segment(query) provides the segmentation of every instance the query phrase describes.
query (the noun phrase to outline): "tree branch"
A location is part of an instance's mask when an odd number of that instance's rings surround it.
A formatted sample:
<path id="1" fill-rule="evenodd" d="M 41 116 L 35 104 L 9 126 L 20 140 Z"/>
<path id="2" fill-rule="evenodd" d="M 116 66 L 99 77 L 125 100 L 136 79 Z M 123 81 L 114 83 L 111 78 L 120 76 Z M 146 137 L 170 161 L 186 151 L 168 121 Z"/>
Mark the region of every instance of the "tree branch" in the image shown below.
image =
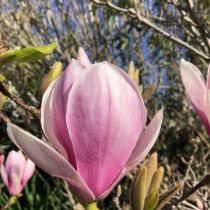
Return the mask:
<path id="1" fill-rule="evenodd" d="M 0 119 L 7 124 L 7 123 L 11 122 L 9 118 L 2 112 L 0 110 Z"/>
<path id="2" fill-rule="evenodd" d="M 109 1 L 103 2 L 99 0 L 91 0 L 96 4 L 106 6 L 117 11 L 138 20 L 140 22 L 149 27 L 153 29 L 157 32 L 161 34 L 165 37 L 186 48 L 193 52 L 204 59 L 209 61 L 210 60 L 210 56 L 207 55 L 201 51 L 200 51 L 189 44 L 185 42 L 179 38 L 174 35 L 167 32 L 162 29 L 158 26 L 157 26 L 144 17 L 137 11 L 133 8 L 127 9 L 119 7 L 115 5 L 111 2 Z"/>
<path id="3" fill-rule="evenodd" d="M 2 93 L 13 101 L 20 106 L 26 110 L 32 113 L 35 117 L 39 118 L 39 111 L 36 107 L 29 105 L 25 104 L 22 99 L 20 99 L 10 93 L 9 92 L 4 86 L 2 82 L 0 82 L 0 92 Z"/>

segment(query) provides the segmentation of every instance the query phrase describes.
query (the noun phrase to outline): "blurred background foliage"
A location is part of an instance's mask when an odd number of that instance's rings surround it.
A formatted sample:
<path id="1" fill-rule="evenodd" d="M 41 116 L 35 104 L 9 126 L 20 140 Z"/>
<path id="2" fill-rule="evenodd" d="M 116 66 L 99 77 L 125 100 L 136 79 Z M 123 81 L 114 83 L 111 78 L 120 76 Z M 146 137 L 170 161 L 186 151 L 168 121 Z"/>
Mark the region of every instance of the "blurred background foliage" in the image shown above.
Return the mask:
<path id="1" fill-rule="evenodd" d="M 205 130 L 198 119 L 184 92 L 179 70 L 179 60 L 184 58 L 198 66 L 205 76 L 207 72 L 208 64 L 210 60 L 210 19 L 209 12 L 210 4 L 208 0 L 169 0 L 165 1 L 157 0 L 115 0 L 111 1 L 85 0 L 0 0 L 0 30 L 5 48 L 36 46 L 57 42 L 59 47 L 52 54 L 45 59 L 35 62 L 18 64 L 10 63 L 1 67 L 0 71 L 6 78 L 5 84 L 14 95 L 21 98 L 28 104 L 40 107 L 41 98 L 37 95 L 42 80 L 55 62 L 60 61 L 65 68 L 72 57 L 76 58 L 78 47 L 82 46 L 86 51 L 92 62 L 107 60 L 127 70 L 130 61 L 134 62 L 135 68 L 139 70 L 140 85 L 143 85 L 143 92 L 147 96 L 145 101 L 148 111 L 148 121 L 160 107 L 164 107 L 164 120 L 159 138 L 153 150 L 157 151 L 159 155 L 159 161 L 166 171 L 164 181 L 163 192 L 176 181 L 185 178 L 187 188 L 197 183 L 210 167 L 210 142 Z M 38 169 L 36 173 L 19 199 L 10 209 L 34 209 L 39 210 L 54 209 L 58 210 L 67 209 L 82 209 L 62 181 L 51 177 Z M 39 137 L 44 138 L 41 132 L 39 120 L 34 118 L 31 114 L 18 106 L 9 99 L 0 110 L 12 121 Z M 129 202 L 129 194 L 131 181 L 136 170 L 121 181 L 120 185 L 103 201 L 99 203 L 100 209 L 130 209 Z M 5 129 L 5 123 L 0 121 L 1 152 L 6 153 L 15 147 L 8 138 Z M 195 205 L 195 200 L 199 198 L 204 204 L 206 209 L 210 208 L 210 196 L 209 189 L 205 188 L 197 193 L 189 202 Z M 146 20 L 167 33 L 172 34 L 168 38 L 149 25 L 132 15 L 132 11 L 136 11 Z M 0 206 L 3 207 L 9 200 L 8 191 L 2 186 L 0 197 Z M 174 37 L 188 44 L 187 48 L 170 37 Z M 120 11 L 119 8 L 124 9 L 129 12 Z"/>

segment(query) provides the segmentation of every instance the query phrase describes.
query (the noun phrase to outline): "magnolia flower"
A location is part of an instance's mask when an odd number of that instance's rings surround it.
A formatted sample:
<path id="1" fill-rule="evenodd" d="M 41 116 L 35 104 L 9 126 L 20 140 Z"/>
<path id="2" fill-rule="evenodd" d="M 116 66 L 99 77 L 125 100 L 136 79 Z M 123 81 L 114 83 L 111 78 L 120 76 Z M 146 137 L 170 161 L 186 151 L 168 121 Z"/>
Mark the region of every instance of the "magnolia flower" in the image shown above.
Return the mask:
<path id="1" fill-rule="evenodd" d="M 15 152 L 17 151 L 11 151 L 9 153 L 5 163 L 5 167 L 2 163 L 1 166 L 1 174 L 3 181 L 5 185 L 8 189 L 11 195 L 17 195 L 22 192 L 22 191 L 24 187 L 32 176 L 34 172 L 35 168 L 35 164 L 29 159 L 25 158 L 21 151 Z"/>
<path id="2" fill-rule="evenodd" d="M 155 142 L 159 133 L 162 121 L 163 111 L 159 111 L 147 127 L 146 124 L 147 115 L 144 103 L 136 85 L 128 75 L 118 67 L 107 62 L 91 64 L 87 56 L 81 47 L 78 52 L 78 60 L 72 59 L 66 70 L 59 79 L 52 83 L 43 96 L 41 110 L 41 124 L 44 132 L 49 142 L 53 146 L 48 145 L 39 139 L 27 132 L 12 124 L 8 124 L 8 134 L 12 141 L 20 148 L 41 168 L 45 171 L 54 176 L 59 177 L 67 181 L 71 188 L 81 201 L 87 203 L 104 198 L 110 192 L 123 176 L 127 173 L 143 159 L 151 149 Z"/>
<path id="3" fill-rule="evenodd" d="M 201 73 L 196 66 L 195 66 L 189 62 L 186 62 L 183 58 L 180 63 L 180 67 L 182 80 L 186 90 L 187 94 L 189 97 L 201 121 L 205 127 L 209 135 L 210 135 L 210 114 L 209 110 L 210 106 L 210 67 L 208 70 L 207 79 L 206 83 Z"/>

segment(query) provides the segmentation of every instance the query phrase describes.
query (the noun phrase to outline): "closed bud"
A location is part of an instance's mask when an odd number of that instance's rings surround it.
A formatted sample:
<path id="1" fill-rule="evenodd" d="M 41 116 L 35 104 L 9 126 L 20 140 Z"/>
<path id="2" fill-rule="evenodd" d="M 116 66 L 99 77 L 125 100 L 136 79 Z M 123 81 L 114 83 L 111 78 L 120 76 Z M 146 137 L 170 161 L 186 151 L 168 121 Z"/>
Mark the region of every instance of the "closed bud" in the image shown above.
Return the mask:
<path id="1" fill-rule="evenodd" d="M 152 181 L 149 189 L 149 193 L 151 193 L 156 190 L 159 190 L 160 186 L 161 185 L 164 173 L 164 171 L 163 167 L 160 167 L 155 173 L 152 179 Z"/>
<path id="2" fill-rule="evenodd" d="M 147 188 L 146 192 L 148 193 L 150 187 L 151 181 L 152 183 L 153 175 L 154 175 L 156 170 L 157 170 L 157 153 L 153 153 L 148 160 L 147 160 L 145 165 L 146 165 L 148 171 L 147 178 Z"/>
<path id="3" fill-rule="evenodd" d="M 134 62 L 132 61 L 130 61 L 128 68 L 128 73 L 130 77 L 134 80 L 138 87 L 140 85 L 139 82 L 140 84 L 139 77 L 140 73 L 138 69 L 135 69 Z"/>
<path id="4" fill-rule="evenodd" d="M 159 192 L 163 177 L 164 173 L 164 171 L 163 167 L 158 168 L 157 155 L 157 153 L 153 153 L 150 158 L 146 161 L 145 162 L 139 171 L 139 173 L 137 174 L 133 184 L 133 186 L 131 194 L 131 198 L 133 209 L 134 210 L 151 210 L 155 209 L 158 204 L 159 198 Z"/>
<path id="5" fill-rule="evenodd" d="M 159 199 L 159 190 L 156 190 L 152 192 L 147 195 L 145 202 L 144 210 L 154 210 L 156 207 L 158 203 Z"/>
<path id="6" fill-rule="evenodd" d="M 135 70 L 134 63 L 133 61 L 130 61 L 128 69 L 128 73 L 131 78 L 134 79 Z"/>
<path id="7" fill-rule="evenodd" d="M 50 84 L 61 75 L 62 71 L 62 63 L 60 62 L 55 62 L 51 69 L 48 73 L 43 79 L 38 92 L 38 96 L 40 96 L 41 97 L 44 93 Z"/>
<path id="8" fill-rule="evenodd" d="M 147 168 L 146 166 L 142 166 L 142 167 L 139 171 L 139 172 L 136 177 L 134 181 L 132 192 L 131 198 L 133 209 L 134 210 L 142 210 L 144 209 L 144 205 L 146 196 L 147 185 L 146 187 L 147 175 Z"/>
<path id="9" fill-rule="evenodd" d="M 137 68 L 134 75 L 134 80 L 139 87 L 140 84 L 139 78 L 140 72 Z"/>

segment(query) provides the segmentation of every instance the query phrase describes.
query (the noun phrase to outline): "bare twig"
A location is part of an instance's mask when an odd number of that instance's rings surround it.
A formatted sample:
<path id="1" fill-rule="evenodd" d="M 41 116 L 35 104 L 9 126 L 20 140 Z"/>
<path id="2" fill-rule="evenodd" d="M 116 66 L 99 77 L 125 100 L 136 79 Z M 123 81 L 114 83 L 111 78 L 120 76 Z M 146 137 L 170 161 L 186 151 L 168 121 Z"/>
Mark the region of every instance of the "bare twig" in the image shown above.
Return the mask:
<path id="1" fill-rule="evenodd" d="M 191 5 L 189 0 L 186 0 L 187 10 L 189 13 L 194 23 L 195 21 L 197 28 L 198 29 L 203 40 L 205 44 L 208 49 L 209 53 L 210 52 L 210 48 L 209 43 L 207 38 L 206 33 L 208 33 L 202 20 L 201 21 L 201 17 L 198 17 L 198 16 L 193 9 Z"/>
<path id="2" fill-rule="evenodd" d="M 200 188 L 210 184 L 210 174 L 207 174 L 198 184 L 193 187 L 183 194 L 181 198 L 178 199 L 173 202 L 173 205 L 178 205 L 178 203 L 182 202 L 184 200 L 195 192 Z"/>
<path id="3" fill-rule="evenodd" d="M 158 26 L 157 26 L 144 17 L 138 12 L 134 9 L 133 8 L 127 9 L 119 7 L 115 5 L 111 2 L 109 1 L 103 2 L 99 0 L 91 0 L 96 4 L 106 6 L 110 8 L 120 12 L 126 15 L 136 19 L 140 22 L 147 26 L 148 26 L 153 29 L 157 32 L 161 34 L 165 37 L 186 48 L 195 53 L 201 57 L 207 60 L 210 60 L 210 56 L 195 48 L 186 42 L 185 42 L 179 38 L 174 35 L 167 32 L 162 29 Z"/>
<path id="4" fill-rule="evenodd" d="M 9 118 L 2 112 L 0 110 L 0 120 L 1 120 L 6 123 L 7 123 L 11 122 Z"/>
<path id="5" fill-rule="evenodd" d="M 2 93 L 13 101 L 20 106 L 26 110 L 32 113 L 34 116 L 39 118 L 39 111 L 36 107 L 29 105 L 25 104 L 22 99 L 20 99 L 10 93 L 9 92 L 4 86 L 2 82 L 0 82 L 0 92 Z"/>

